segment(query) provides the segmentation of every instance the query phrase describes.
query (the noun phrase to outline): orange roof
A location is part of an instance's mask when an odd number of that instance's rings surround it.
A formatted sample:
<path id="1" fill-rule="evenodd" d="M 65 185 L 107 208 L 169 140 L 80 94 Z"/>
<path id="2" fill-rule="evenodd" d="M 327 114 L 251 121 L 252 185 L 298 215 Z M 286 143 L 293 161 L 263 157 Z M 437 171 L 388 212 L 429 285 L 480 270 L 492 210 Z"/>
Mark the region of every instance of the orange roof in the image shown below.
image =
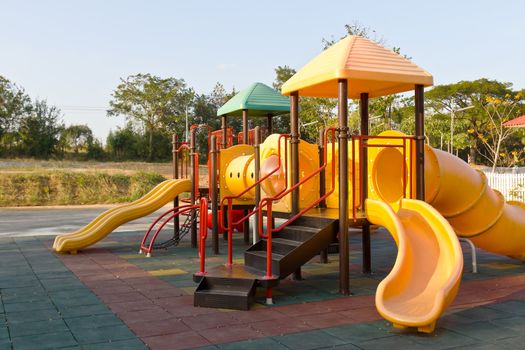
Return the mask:
<path id="1" fill-rule="evenodd" d="M 524 115 L 522 116 L 521 116 L 503 123 L 503 126 L 508 127 L 525 127 L 525 115 Z"/>
<path id="2" fill-rule="evenodd" d="M 338 97 L 337 79 L 348 79 L 348 98 L 359 98 L 360 93 L 368 92 L 370 97 L 375 97 L 412 90 L 417 83 L 426 86 L 433 86 L 433 76 L 402 56 L 371 41 L 359 36 L 348 36 L 324 51 L 303 67 L 282 86 L 282 94 L 287 95 L 297 90 L 301 96 L 328 97 Z"/>

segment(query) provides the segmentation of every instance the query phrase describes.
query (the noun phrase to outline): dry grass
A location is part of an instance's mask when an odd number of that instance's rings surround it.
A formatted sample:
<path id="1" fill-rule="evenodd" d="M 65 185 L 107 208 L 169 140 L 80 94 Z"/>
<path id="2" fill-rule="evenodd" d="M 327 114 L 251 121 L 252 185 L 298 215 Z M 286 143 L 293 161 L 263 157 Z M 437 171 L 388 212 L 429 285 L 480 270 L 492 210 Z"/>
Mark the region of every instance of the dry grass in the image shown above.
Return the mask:
<path id="1" fill-rule="evenodd" d="M 0 206 L 68 205 L 118 203 L 134 200 L 145 194 L 158 183 L 167 178 L 172 178 L 173 169 L 171 163 L 121 162 L 103 162 L 57 161 L 53 160 L 47 161 L 19 159 L 0 159 Z M 199 178 L 200 186 L 208 186 L 208 174 L 207 167 L 200 165 L 199 170 Z"/>

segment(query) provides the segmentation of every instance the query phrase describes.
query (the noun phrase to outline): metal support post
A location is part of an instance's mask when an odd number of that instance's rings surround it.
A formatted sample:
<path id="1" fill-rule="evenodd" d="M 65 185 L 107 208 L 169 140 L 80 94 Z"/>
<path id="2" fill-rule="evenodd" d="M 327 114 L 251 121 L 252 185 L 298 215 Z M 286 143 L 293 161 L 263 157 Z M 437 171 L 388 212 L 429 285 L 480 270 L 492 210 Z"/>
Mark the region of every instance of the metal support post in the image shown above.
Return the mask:
<path id="1" fill-rule="evenodd" d="M 339 246 L 340 244 L 339 253 L 340 257 L 339 261 L 340 281 L 339 291 L 342 295 L 350 295 L 349 280 L 349 265 L 348 218 L 348 92 L 347 94 L 348 83 L 346 79 L 340 79 L 338 82 L 338 108 L 339 130 L 339 137 L 338 141 L 339 145 Z"/>
<path id="2" fill-rule="evenodd" d="M 360 177 L 361 179 L 361 196 L 362 200 L 361 204 L 363 212 L 365 211 L 365 204 L 368 194 L 368 149 L 366 146 L 368 141 L 365 137 L 362 142 L 363 147 L 362 148 L 360 157 L 361 169 Z M 362 272 L 367 274 L 371 273 L 371 254 L 370 231 L 370 224 L 366 218 L 364 217 L 362 227 L 362 252 L 363 256 L 362 267 Z M 369 135 L 369 98 L 368 93 L 360 93 L 360 117 L 361 121 L 360 130 L 361 135 Z"/>
<path id="3" fill-rule="evenodd" d="M 212 242 L 214 254 L 219 254 L 218 227 L 218 196 L 217 175 L 218 171 L 217 167 L 218 163 L 217 161 L 218 153 L 216 136 L 211 136 L 210 154 L 211 158 L 211 170 L 212 174 L 210 177 L 211 181 L 210 186 L 210 192 L 212 215 Z"/>
<path id="4" fill-rule="evenodd" d="M 195 168 L 199 165 L 195 163 L 196 145 L 196 131 L 194 128 L 190 133 L 190 162 L 191 182 L 192 186 L 191 193 L 191 204 L 195 204 L 196 201 L 199 194 L 195 192 L 196 184 L 198 186 L 199 179 L 196 177 Z M 191 248 L 197 248 L 197 230 L 196 213 L 194 209 L 190 212 L 191 218 L 191 225 L 190 229 L 191 235 Z"/>

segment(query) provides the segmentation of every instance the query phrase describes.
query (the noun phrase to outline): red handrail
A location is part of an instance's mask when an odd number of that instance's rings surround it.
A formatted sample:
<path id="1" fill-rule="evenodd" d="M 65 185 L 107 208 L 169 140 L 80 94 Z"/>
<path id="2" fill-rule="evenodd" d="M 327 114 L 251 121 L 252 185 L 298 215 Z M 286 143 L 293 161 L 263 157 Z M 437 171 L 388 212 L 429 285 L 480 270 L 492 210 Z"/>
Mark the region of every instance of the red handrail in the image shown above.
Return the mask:
<path id="1" fill-rule="evenodd" d="M 414 141 L 416 137 L 412 136 L 392 136 L 380 135 L 376 136 L 364 135 L 352 135 L 352 189 L 353 187 L 352 196 L 352 213 L 354 222 L 357 221 L 357 207 L 363 207 L 363 197 L 362 180 L 360 177 L 359 206 L 356 205 L 356 196 L 355 191 L 356 179 L 355 164 L 356 160 L 355 155 L 355 144 L 354 140 L 358 140 L 358 150 L 360 155 L 363 148 L 379 147 L 388 148 L 402 148 L 403 156 L 402 168 L 403 176 L 402 186 L 404 199 L 406 195 L 407 183 L 406 158 L 406 154 L 407 140 Z M 369 140 L 371 139 L 397 139 L 402 140 L 403 144 L 402 145 L 390 144 L 381 144 L 383 143 L 374 144 L 364 143 L 363 140 Z M 412 160 L 413 156 L 412 149 L 415 148 L 411 144 L 410 151 L 409 164 L 410 172 L 412 169 Z M 413 181 L 411 180 L 409 187 L 409 195 L 411 199 L 413 195 Z M 359 174 L 360 176 L 363 165 L 361 161 L 359 163 Z"/>
<path id="2" fill-rule="evenodd" d="M 172 208 L 165 212 L 154 220 L 154 221 L 149 227 L 147 231 L 142 240 L 140 250 L 149 254 L 153 251 L 153 245 L 157 237 L 166 224 L 170 221 L 176 216 L 192 210 L 197 208 L 199 206 L 188 204 Z M 146 241 L 149 235 L 155 226 L 159 221 L 171 213 L 173 213 L 167 218 L 166 218 L 156 231 L 151 240 L 148 247 L 146 247 Z"/>
<path id="3" fill-rule="evenodd" d="M 248 214 L 237 221 L 233 223 L 233 215 L 232 211 L 233 207 L 233 200 L 239 198 L 254 188 L 282 168 L 281 157 L 281 139 L 285 139 L 284 145 L 285 145 L 284 157 L 285 161 L 284 171 L 285 177 L 285 183 L 287 187 L 287 166 L 288 162 L 287 157 L 287 153 L 288 149 L 287 140 L 290 136 L 287 134 L 281 134 L 278 139 L 278 163 L 277 167 L 244 190 L 236 196 L 227 196 L 222 199 L 220 205 L 223 209 L 224 206 L 224 202 L 227 201 L 228 215 L 227 227 L 223 228 L 228 232 L 228 266 L 232 266 L 232 247 L 233 227 L 240 224 L 259 211 L 262 206 L 261 203 Z M 219 219 L 224 223 L 224 215 L 223 217 L 224 210 L 219 211 Z"/>
<path id="4" fill-rule="evenodd" d="M 206 250 L 205 242 L 207 238 L 208 230 L 208 198 L 200 198 L 199 221 L 199 246 L 200 268 L 199 275 L 203 275 L 206 274 L 205 268 L 205 264 Z"/>
<path id="5" fill-rule="evenodd" d="M 324 200 L 335 191 L 335 142 L 337 129 L 333 128 L 327 128 L 324 132 L 323 136 L 324 156 L 324 160 L 323 165 L 302 179 L 295 185 L 273 197 L 269 197 L 262 199 L 259 208 L 259 226 L 258 231 L 261 237 L 267 239 L 267 265 L 266 278 L 272 278 L 272 249 L 271 245 L 272 241 L 272 234 L 280 231 L 286 227 L 309 210 L 316 206 Z M 328 161 L 327 158 L 327 147 L 328 133 L 332 133 L 332 166 L 331 189 L 322 196 L 309 205 L 304 208 L 277 228 L 272 228 L 272 205 L 273 201 L 279 200 L 293 191 L 326 169 Z M 267 235 L 262 234 L 263 230 L 262 221 L 262 208 L 266 202 L 267 222 Z"/>

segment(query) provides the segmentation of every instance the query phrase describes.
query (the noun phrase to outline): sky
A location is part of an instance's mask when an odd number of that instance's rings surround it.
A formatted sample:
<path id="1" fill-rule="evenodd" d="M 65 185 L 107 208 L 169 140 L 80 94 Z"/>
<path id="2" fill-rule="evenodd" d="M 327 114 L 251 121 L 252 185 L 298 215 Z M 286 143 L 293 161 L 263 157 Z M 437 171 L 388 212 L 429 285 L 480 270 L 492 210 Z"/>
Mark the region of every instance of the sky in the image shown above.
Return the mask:
<path id="1" fill-rule="evenodd" d="M 485 77 L 513 83 L 515 88 L 525 89 L 524 59 L 525 55 L 523 15 L 525 11 L 525 1 L 517 0 L 484 1 L 464 0 L 405 1 L 281 0 L 257 0 L 141 1 L 123 0 L 47 1 L 0 0 L 0 74 L 24 88 L 32 98 L 46 99 L 63 110 L 65 124 L 88 124 L 98 138 L 104 142 L 109 130 L 125 124 L 124 117 L 107 117 L 105 111 L 120 78 L 139 73 L 149 73 L 165 77 L 182 78 L 199 93 L 209 93 L 218 81 L 229 90 L 234 87 L 238 90 L 256 81 L 271 85 L 278 64 L 300 68 L 321 51 L 323 38 L 338 38 L 345 33 L 344 24 L 357 22 L 371 28 L 391 46 L 397 46 L 418 65 L 433 74 L 435 85 Z"/>

